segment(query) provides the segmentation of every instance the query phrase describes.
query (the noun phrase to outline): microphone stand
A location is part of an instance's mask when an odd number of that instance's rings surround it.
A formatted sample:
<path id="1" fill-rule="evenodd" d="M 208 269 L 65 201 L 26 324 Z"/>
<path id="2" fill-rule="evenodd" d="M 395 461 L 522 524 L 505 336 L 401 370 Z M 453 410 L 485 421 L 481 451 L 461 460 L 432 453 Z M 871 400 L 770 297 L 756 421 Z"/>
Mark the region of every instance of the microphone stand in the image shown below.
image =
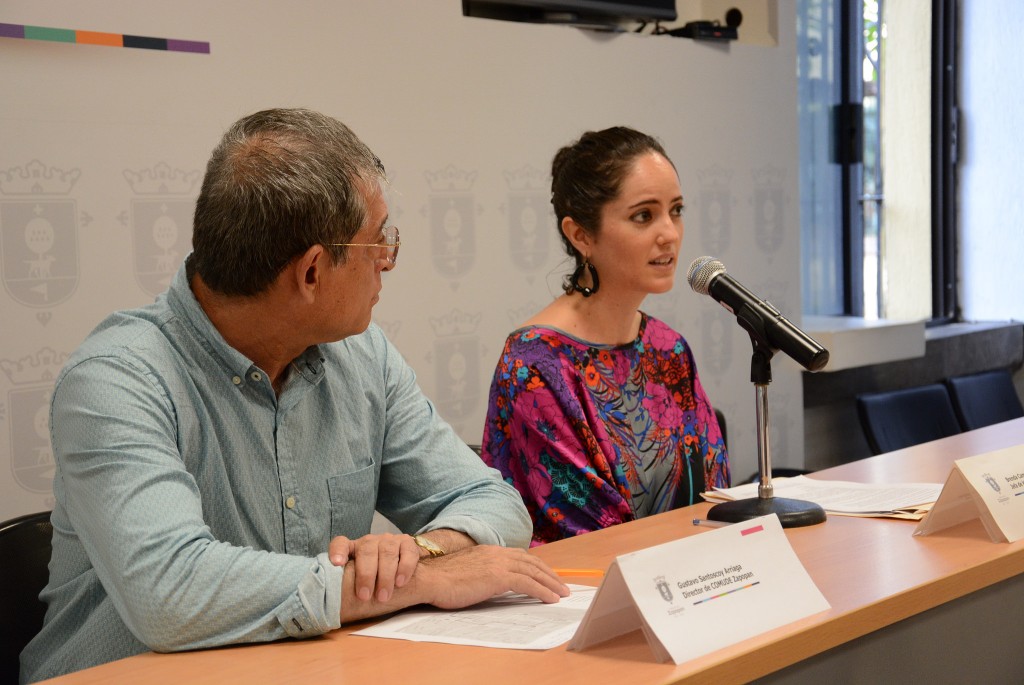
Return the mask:
<path id="1" fill-rule="evenodd" d="M 752 308 L 745 306 L 736 314 L 739 324 L 749 333 L 753 348 L 751 364 L 751 380 L 755 388 L 759 480 L 758 497 L 719 503 L 710 508 L 707 517 L 712 520 L 733 523 L 775 513 L 784 528 L 814 525 L 826 521 L 826 514 L 818 504 L 801 500 L 774 497 L 771 476 L 772 471 L 769 434 L 769 417 L 767 391 L 772 378 L 770 363 L 775 351 L 767 341 L 762 320 Z"/>

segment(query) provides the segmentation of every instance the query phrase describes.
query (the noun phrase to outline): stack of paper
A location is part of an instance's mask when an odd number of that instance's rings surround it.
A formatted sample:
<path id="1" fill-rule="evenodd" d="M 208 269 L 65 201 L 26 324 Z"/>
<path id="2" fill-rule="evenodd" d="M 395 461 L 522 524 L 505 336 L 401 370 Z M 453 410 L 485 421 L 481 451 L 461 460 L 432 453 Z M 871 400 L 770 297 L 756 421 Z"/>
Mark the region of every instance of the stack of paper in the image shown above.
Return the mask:
<path id="1" fill-rule="evenodd" d="M 773 496 L 814 502 L 830 514 L 848 516 L 871 517 L 883 517 L 919 520 L 926 514 L 937 499 L 942 489 L 942 484 L 920 483 L 908 483 L 872 484 L 842 481 L 828 481 L 799 476 L 791 478 L 772 478 Z M 753 498 L 758 497 L 758 483 L 750 483 L 726 489 L 718 488 L 702 494 L 705 500 L 716 502 Z"/>

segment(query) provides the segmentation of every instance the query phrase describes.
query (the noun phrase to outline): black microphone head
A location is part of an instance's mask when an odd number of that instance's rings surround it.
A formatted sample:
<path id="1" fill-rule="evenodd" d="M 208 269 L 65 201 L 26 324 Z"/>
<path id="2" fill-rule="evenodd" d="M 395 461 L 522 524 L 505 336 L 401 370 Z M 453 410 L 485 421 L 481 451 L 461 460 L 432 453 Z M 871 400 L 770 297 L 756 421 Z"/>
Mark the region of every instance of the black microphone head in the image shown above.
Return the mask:
<path id="1" fill-rule="evenodd" d="M 709 256 L 703 256 L 694 260 L 690 266 L 687 275 L 688 282 L 693 290 L 699 294 L 708 295 L 710 283 L 717 276 L 727 271 L 724 264 L 719 260 Z"/>

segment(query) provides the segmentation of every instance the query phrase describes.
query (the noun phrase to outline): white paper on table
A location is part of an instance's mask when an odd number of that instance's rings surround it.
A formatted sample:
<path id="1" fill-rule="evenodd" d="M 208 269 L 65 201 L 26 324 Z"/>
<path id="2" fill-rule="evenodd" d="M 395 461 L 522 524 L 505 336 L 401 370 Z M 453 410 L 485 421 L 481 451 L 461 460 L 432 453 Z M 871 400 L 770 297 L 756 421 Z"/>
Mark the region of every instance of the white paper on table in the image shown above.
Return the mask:
<path id="1" fill-rule="evenodd" d="M 581 650 L 641 627 L 658 661 L 682 663 L 831 607 L 814 584 L 791 547 L 776 514 L 771 514 L 617 557 L 609 569 L 595 599 L 569 645 L 569 650 Z"/>
<path id="2" fill-rule="evenodd" d="M 955 461 L 950 474 L 934 507 L 914 531 L 914 535 L 925 536 L 969 520 L 980 518 L 991 540 L 1013 542 L 1024 538 L 1024 444 Z"/>
<path id="3" fill-rule="evenodd" d="M 880 484 L 825 480 L 797 476 L 797 477 L 772 479 L 773 492 L 774 496 L 814 502 L 830 513 L 856 515 L 880 515 L 905 509 L 920 507 L 936 501 L 942 488 L 942 484 L 928 483 L 888 483 Z M 705 499 L 715 501 L 744 499 L 758 496 L 758 483 L 749 483 L 726 489 L 716 488 L 712 493 L 705 493 Z"/>
<path id="4" fill-rule="evenodd" d="M 570 585 L 571 595 L 553 604 L 547 604 L 521 594 L 508 593 L 471 607 L 453 611 L 430 609 L 405 611 L 379 623 L 352 633 L 352 635 L 510 649 L 546 650 L 560 645 L 571 638 L 595 595 L 597 587 Z"/>

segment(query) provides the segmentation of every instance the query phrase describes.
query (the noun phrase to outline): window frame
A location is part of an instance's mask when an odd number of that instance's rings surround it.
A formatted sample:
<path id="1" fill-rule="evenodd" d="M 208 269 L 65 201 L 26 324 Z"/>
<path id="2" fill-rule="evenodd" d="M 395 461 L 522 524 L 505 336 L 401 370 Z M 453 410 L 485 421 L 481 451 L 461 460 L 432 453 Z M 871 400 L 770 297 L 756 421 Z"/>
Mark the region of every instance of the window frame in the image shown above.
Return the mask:
<path id="1" fill-rule="evenodd" d="M 837 21 L 822 27 L 836 33 L 823 43 L 834 45 L 835 103 L 831 106 L 832 162 L 841 176 L 835 202 L 839 203 L 839 226 L 821 226 L 818 215 L 802 219 L 802 242 L 805 246 L 802 268 L 805 293 L 836 287 L 835 297 L 815 297 L 826 307 L 841 306 L 842 312 L 824 311 L 804 297 L 804 312 L 808 315 L 865 317 L 864 284 L 863 139 L 863 0 L 806 0 L 797 5 L 802 16 L 797 19 L 807 32 L 810 13 L 832 14 Z M 931 119 L 931 319 L 925 323 L 931 326 L 960 320 L 958 287 L 957 161 L 958 157 L 957 44 L 960 0 L 932 0 Z M 824 245 L 831 241 L 821 231 L 832 231 L 840 247 L 832 254 L 807 249 L 807 245 Z M 832 264 L 811 264 L 824 259 L 837 260 Z M 813 174 L 813 170 L 802 170 L 802 178 Z M 798 37 L 798 48 L 804 44 L 804 37 Z M 815 164 L 802 156 L 802 164 Z M 811 199 L 821 204 L 821 196 Z M 801 187 L 801 193 L 814 192 Z"/>

